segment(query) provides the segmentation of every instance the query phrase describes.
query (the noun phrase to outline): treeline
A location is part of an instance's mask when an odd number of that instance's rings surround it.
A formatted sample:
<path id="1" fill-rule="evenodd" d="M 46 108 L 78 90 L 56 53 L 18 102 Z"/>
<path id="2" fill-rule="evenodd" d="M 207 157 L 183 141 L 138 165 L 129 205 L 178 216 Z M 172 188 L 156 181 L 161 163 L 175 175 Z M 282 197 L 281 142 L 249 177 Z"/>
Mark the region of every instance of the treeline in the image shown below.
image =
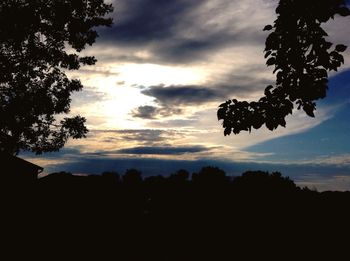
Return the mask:
<path id="1" fill-rule="evenodd" d="M 78 176 L 63 172 L 50 174 L 25 189 L 15 189 L 14 198 L 7 197 L 9 204 L 3 213 L 10 213 L 11 234 L 31 242 L 32 235 L 39 236 L 41 249 L 48 249 L 56 255 L 72 251 L 81 255 L 78 261 L 96 253 L 99 261 L 105 255 L 126 260 L 225 260 L 244 254 L 248 259 L 258 254 L 258 258 L 272 257 L 276 250 L 286 250 L 298 244 L 294 250 L 295 254 L 302 250 L 309 250 L 314 243 L 321 241 L 332 243 L 325 236 L 331 235 L 337 238 L 339 231 L 343 231 L 348 222 L 347 209 L 350 205 L 350 192 L 320 192 L 296 186 L 293 181 L 277 172 L 249 171 L 237 177 L 226 176 L 225 172 L 215 167 L 204 167 L 197 173 L 191 174 L 185 170 L 180 170 L 166 177 L 160 176 L 142 177 L 141 172 L 135 169 L 127 170 L 123 176 L 113 172 L 105 172 L 100 175 Z"/>

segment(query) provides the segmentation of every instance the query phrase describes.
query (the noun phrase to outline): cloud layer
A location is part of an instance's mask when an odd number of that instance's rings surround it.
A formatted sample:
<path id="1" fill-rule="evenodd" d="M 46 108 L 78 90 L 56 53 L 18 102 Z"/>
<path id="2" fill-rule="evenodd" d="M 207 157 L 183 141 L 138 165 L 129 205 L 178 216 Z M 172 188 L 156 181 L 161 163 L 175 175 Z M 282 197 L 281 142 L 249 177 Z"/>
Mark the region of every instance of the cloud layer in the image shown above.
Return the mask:
<path id="1" fill-rule="evenodd" d="M 78 71 L 70 73 L 72 78 L 80 78 L 85 86 L 84 91 L 73 95 L 72 112 L 87 117 L 90 133 L 86 139 L 70 141 L 62 152 L 44 155 L 41 159 L 26 156 L 37 161 L 49 171 L 68 170 L 77 173 L 100 173 L 106 170 L 123 171 L 128 168 L 141 166 L 145 174 L 167 174 L 180 168 L 187 168 L 192 172 L 204 165 L 218 165 L 234 176 L 248 169 L 279 170 L 288 175 L 293 175 L 300 184 L 316 184 L 325 189 L 327 181 L 337 185 L 348 169 L 348 147 L 337 146 L 334 154 L 329 154 L 329 148 L 334 144 L 349 144 L 345 140 L 348 126 L 343 121 L 348 115 L 343 113 L 337 118 L 338 108 L 349 101 L 348 89 L 344 88 L 349 81 L 348 77 L 331 81 L 329 97 L 320 103 L 315 120 L 295 111 L 287 122 L 287 128 L 272 132 L 262 129 L 236 136 L 225 137 L 216 116 L 217 107 L 221 103 L 232 98 L 253 100 L 261 97 L 266 86 L 274 82 L 275 77 L 270 69 L 266 67 L 263 53 L 266 34 L 261 28 L 275 20 L 274 10 L 278 0 L 115 0 L 114 26 L 101 29 L 96 44 L 83 52 L 97 57 L 98 63 L 93 67 L 85 67 Z M 350 45 L 348 20 L 338 19 L 328 25 L 331 39 Z M 330 129 L 336 132 L 333 138 L 323 137 Z M 344 55 L 348 58 L 345 68 L 349 67 L 349 52 Z M 319 127 L 323 129 L 315 134 L 314 129 Z M 302 154 L 297 150 L 303 147 L 302 142 L 305 146 Z M 322 142 L 316 138 L 329 138 Z M 331 90 L 336 90 L 337 95 L 333 95 Z"/>

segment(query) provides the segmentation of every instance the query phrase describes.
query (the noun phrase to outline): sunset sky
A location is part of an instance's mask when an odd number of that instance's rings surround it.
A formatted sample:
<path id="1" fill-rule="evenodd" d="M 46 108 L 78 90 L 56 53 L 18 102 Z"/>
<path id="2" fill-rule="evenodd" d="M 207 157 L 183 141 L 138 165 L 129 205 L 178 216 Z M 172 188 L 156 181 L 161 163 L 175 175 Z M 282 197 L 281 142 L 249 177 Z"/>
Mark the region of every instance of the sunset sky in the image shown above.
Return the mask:
<path id="1" fill-rule="evenodd" d="M 68 73 L 71 78 L 80 78 L 85 90 L 72 95 L 71 114 L 79 114 L 87 118 L 87 124 L 90 131 L 86 139 L 72 140 L 59 152 L 36 156 L 25 152 L 21 156 L 44 167 L 46 174 L 58 171 L 69 171 L 76 174 L 98 174 L 104 171 L 116 171 L 122 174 L 128 168 L 138 168 L 146 175 L 169 174 L 181 168 L 196 172 L 204 165 L 218 166 L 231 175 L 238 175 L 247 170 L 258 170 L 279 171 L 295 180 L 297 184 L 320 190 L 339 189 L 350 189 L 350 76 L 350 48 L 344 53 L 345 63 L 339 72 L 330 74 L 330 86 L 327 98 L 317 103 L 316 118 L 311 118 L 296 110 L 287 120 L 287 127 L 271 132 L 264 127 L 259 130 L 224 137 L 222 127 L 216 116 L 217 106 L 228 99 L 255 100 L 261 97 L 266 86 L 274 83 L 275 77 L 265 63 L 263 55 L 265 39 L 268 33 L 261 30 L 276 19 L 274 11 L 278 0 L 115 0 L 114 4 L 114 25 L 110 28 L 98 29 L 100 36 L 94 45 L 84 50 L 82 54 L 93 55 L 99 60 L 95 66 L 88 66 Z M 332 42 L 350 46 L 350 18 L 337 18 L 325 26 Z"/>

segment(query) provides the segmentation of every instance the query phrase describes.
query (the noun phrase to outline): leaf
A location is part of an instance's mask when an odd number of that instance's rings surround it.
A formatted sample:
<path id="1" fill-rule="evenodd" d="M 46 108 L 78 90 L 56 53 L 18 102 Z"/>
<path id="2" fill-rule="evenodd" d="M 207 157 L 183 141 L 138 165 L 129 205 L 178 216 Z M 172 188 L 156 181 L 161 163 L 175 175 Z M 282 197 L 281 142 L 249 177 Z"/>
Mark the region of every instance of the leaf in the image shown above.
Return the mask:
<path id="1" fill-rule="evenodd" d="M 320 1 L 315 10 L 317 1 L 280 0 L 276 11 L 278 19 L 269 25 L 262 26 L 264 31 L 270 31 L 265 41 L 264 57 L 267 66 L 272 66 L 276 79 L 272 86 L 265 88 L 264 96 L 256 102 L 249 102 L 240 101 L 229 106 L 225 112 L 225 128 L 230 127 L 230 133 L 237 134 L 245 130 L 250 132 L 251 128 L 259 128 L 264 125 L 270 130 L 286 126 L 286 116 L 293 113 L 293 108 L 301 109 L 310 117 L 315 117 L 316 101 L 326 96 L 328 85 L 328 72 L 337 71 L 344 62 L 343 52 L 347 51 L 347 46 L 342 44 L 337 45 L 327 40 L 328 33 L 322 28 L 321 24 L 339 16 L 350 16 L 350 7 L 345 4 L 346 0 L 334 0 Z M 312 16 L 307 10 L 313 10 Z"/>
<path id="2" fill-rule="evenodd" d="M 332 43 L 330 42 L 326 42 L 325 41 L 324 46 L 325 49 L 329 49 L 332 45 Z"/>
<path id="3" fill-rule="evenodd" d="M 311 117 L 315 117 L 314 112 L 315 107 L 313 105 L 309 104 L 305 104 L 303 107 L 303 109 L 307 115 Z"/>
<path id="4" fill-rule="evenodd" d="M 274 124 L 272 120 L 266 120 L 265 125 L 271 132 L 274 128 Z"/>
<path id="5" fill-rule="evenodd" d="M 286 127 L 286 123 L 285 119 L 282 118 L 279 123 L 282 127 Z"/>
<path id="6" fill-rule="evenodd" d="M 338 44 L 337 46 L 336 44 L 335 50 L 338 52 L 344 52 L 347 48 L 348 47 L 342 44 Z"/>
<path id="7" fill-rule="evenodd" d="M 323 69 L 319 69 L 321 70 L 318 70 L 318 72 L 321 78 L 322 77 L 327 78 L 328 76 L 327 70 Z"/>
<path id="8" fill-rule="evenodd" d="M 268 65 L 266 66 L 274 65 L 276 61 L 277 60 L 273 57 L 272 57 L 268 59 L 266 63 Z"/>
<path id="9" fill-rule="evenodd" d="M 273 71 L 273 73 L 274 73 L 279 70 L 282 69 L 277 65 Z"/>
<path id="10" fill-rule="evenodd" d="M 266 58 L 272 53 L 271 49 L 270 51 L 267 51 L 264 57 Z"/>
<path id="11" fill-rule="evenodd" d="M 218 120 L 224 119 L 225 115 L 225 111 L 227 111 L 223 108 L 220 108 L 217 112 L 217 116 Z"/>
<path id="12" fill-rule="evenodd" d="M 274 86 L 270 85 L 266 87 L 264 92 L 265 96 L 271 95 L 271 91 L 270 91 L 273 87 Z"/>
<path id="13" fill-rule="evenodd" d="M 275 32 L 271 32 L 273 33 L 270 33 L 266 39 L 265 44 L 265 50 L 276 49 L 278 48 L 278 36 Z"/>
<path id="14" fill-rule="evenodd" d="M 266 25 L 263 30 L 264 31 L 268 31 L 272 29 L 273 28 L 272 25 Z"/>
<path id="15" fill-rule="evenodd" d="M 338 8 L 337 14 L 338 13 L 342 16 L 346 16 L 350 15 L 350 10 L 346 7 L 342 7 Z"/>
<path id="16" fill-rule="evenodd" d="M 231 133 L 231 128 L 225 128 L 224 132 L 224 136 L 232 134 Z"/>

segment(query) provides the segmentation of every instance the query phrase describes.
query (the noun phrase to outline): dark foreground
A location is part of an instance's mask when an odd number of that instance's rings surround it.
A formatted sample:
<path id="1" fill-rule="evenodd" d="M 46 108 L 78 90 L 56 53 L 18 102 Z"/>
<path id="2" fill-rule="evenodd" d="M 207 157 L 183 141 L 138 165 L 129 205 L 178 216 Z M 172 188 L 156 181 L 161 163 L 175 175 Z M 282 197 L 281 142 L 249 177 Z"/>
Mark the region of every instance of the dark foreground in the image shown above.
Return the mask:
<path id="1" fill-rule="evenodd" d="M 11 258 L 5 260 L 30 260 L 37 258 L 48 260 L 191 260 L 267 260 L 272 258 L 280 260 L 314 260 L 318 259 L 339 260 L 338 255 L 345 253 L 348 259 L 350 217 L 349 216 L 350 192 L 318 192 L 296 186 L 293 181 L 277 173 L 249 172 L 240 177 L 230 178 L 217 168 L 204 168 L 190 180 L 187 171 L 181 171 L 167 178 L 161 177 L 150 177 L 143 180 L 135 169 L 122 177 L 109 173 L 99 176 L 78 177 L 65 173 L 53 174 L 29 184 L 2 184 L 2 254 L 10 254 Z"/>

